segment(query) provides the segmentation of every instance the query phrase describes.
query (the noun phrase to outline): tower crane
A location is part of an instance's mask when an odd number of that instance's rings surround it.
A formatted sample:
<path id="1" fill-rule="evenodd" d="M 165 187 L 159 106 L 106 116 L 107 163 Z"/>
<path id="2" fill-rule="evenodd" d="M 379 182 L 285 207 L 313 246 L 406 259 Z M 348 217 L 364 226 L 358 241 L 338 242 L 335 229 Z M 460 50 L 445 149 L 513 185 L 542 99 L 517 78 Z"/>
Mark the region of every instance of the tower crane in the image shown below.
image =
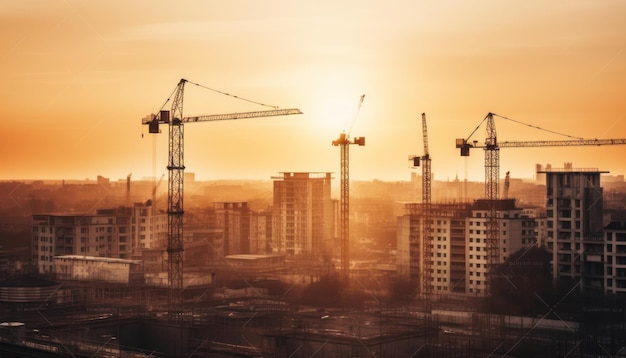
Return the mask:
<path id="1" fill-rule="evenodd" d="M 413 161 L 413 167 L 419 167 L 421 161 L 422 173 L 422 250 L 422 254 L 421 285 L 422 283 L 421 291 L 424 295 L 430 293 L 432 288 L 431 284 L 432 252 L 431 248 L 432 238 L 432 226 L 431 181 L 431 160 L 428 148 L 428 141 L 426 117 L 425 113 L 422 113 L 422 127 L 424 154 L 421 156 L 410 156 L 409 159 Z"/>
<path id="2" fill-rule="evenodd" d="M 184 170 L 184 125 L 190 123 L 251 118 L 303 114 L 299 109 L 280 109 L 276 107 L 272 110 L 237 113 L 206 115 L 186 117 L 183 114 L 183 100 L 185 84 L 188 82 L 197 86 L 241 99 L 223 92 L 217 91 L 189 81 L 181 79 L 173 92 L 174 98 L 171 105 L 171 111 L 165 110 L 160 110 L 158 115 L 151 115 L 142 120 L 142 124 L 148 125 L 149 133 L 160 133 L 159 125 L 164 124 L 168 126 L 169 137 L 168 144 L 168 206 L 167 210 L 168 218 L 168 278 L 169 294 L 168 299 L 170 320 L 176 320 L 181 318 L 183 279 L 183 218 L 184 212 L 183 208 Z M 264 104 L 247 100 L 247 101 L 262 105 Z"/>
<path id="3" fill-rule="evenodd" d="M 526 141 L 510 141 L 498 142 L 494 117 L 495 116 L 522 124 L 509 118 L 495 114 L 490 112 L 468 137 L 456 139 L 456 148 L 460 149 L 460 156 L 469 156 L 471 148 L 483 148 L 485 153 L 485 198 L 488 202 L 488 209 L 486 219 L 486 248 L 487 268 L 486 293 L 490 295 L 490 286 L 494 276 L 496 266 L 500 261 L 500 242 L 499 219 L 497 213 L 497 201 L 499 197 L 499 168 L 500 158 L 499 154 L 500 148 L 539 147 L 619 145 L 626 144 L 626 139 L 585 139 L 572 137 L 568 140 L 550 141 L 546 140 Z M 478 144 L 478 141 L 469 142 L 469 138 L 476 132 L 480 126 L 486 120 L 486 136 L 484 144 Z M 555 133 L 535 126 L 531 126 L 538 129 Z"/>
<path id="4" fill-rule="evenodd" d="M 340 185 L 340 231 L 341 253 L 341 275 L 344 282 L 347 282 L 349 278 L 349 145 L 354 144 L 361 146 L 365 146 L 365 137 L 357 137 L 350 141 L 350 131 L 347 133 L 341 133 L 338 139 L 332 141 L 332 146 L 340 146 L 340 170 L 341 174 Z M 357 109 L 353 119 L 353 123 L 356 118 L 363 102 L 365 95 L 361 95 Z"/>

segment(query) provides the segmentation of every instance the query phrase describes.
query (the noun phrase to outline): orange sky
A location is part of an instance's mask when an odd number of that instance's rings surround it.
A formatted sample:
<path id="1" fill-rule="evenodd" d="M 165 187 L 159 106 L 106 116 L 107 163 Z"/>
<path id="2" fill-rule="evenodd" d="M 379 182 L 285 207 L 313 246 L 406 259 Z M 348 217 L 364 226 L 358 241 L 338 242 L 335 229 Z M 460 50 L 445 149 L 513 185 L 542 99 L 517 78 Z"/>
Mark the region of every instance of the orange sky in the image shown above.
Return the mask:
<path id="1" fill-rule="evenodd" d="M 271 1 L 31 1 L 2 1 L 0 8 L 0 66 L 3 75 L 0 89 L 1 179 L 90 178 L 102 175 L 116 181 L 131 173 L 137 178 L 166 173 L 167 136 L 164 132 L 154 140 L 141 125 L 141 118 L 160 109 L 181 78 L 245 98 L 285 108 L 300 107 L 304 115 L 186 125 L 185 165 L 199 179 L 265 179 L 284 171 L 339 172 L 339 149 L 330 143 L 349 128 L 361 94 L 366 96 L 350 136 L 366 136 L 366 147 L 350 147 L 351 179 L 409 180 L 408 155 L 422 153 L 421 112 L 427 113 L 432 168 L 436 180 L 464 178 L 484 180 L 483 152 L 475 149 L 470 158 L 461 158 L 454 146 L 455 137 L 467 137 L 489 112 L 573 136 L 589 138 L 626 138 L 626 1 L 564 0 L 544 2 L 522 1 Z M 619 174 L 626 174 L 625 146 L 531 149 L 501 149 L 501 177 L 509 169 L 513 178 L 532 178 L 535 163 L 552 163 L 554 168 L 569 160 L 577 167 L 593 167 Z M 265 109 L 188 85 L 185 100 L 185 114 L 212 114 Z M 499 140 L 566 139 L 497 119 Z M 483 141 L 485 131 L 483 126 L 473 138 Z"/>

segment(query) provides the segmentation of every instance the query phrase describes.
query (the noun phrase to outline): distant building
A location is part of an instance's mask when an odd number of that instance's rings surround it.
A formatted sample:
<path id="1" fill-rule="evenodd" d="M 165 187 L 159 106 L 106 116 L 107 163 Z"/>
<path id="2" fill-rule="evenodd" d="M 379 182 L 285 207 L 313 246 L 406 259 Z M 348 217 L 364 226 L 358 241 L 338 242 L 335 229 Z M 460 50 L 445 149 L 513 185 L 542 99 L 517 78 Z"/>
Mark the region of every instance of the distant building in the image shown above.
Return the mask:
<path id="1" fill-rule="evenodd" d="M 159 248 L 163 249 L 167 247 L 168 233 L 168 217 L 166 213 L 157 212 L 155 206 L 149 201 L 147 204 L 135 203 L 131 208 L 131 235 L 132 241 L 131 245 L 132 251 L 131 257 L 134 259 L 141 259 L 145 250 Z"/>
<path id="2" fill-rule="evenodd" d="M 240 254 L 246 254 L 250 253 L 250 223 L 251 211 L 248 206 L 248 202 L 216 202 L 210 212 L 210 216 L 209 227 L 214 228 L 219 228 L 223 230 L 223 255 Z"/>
<path id="3" fill-rule="evenodd" d="M 549 169 L 539 173 L 545 174 L 547 201 L 546 205 L 547 221 L 547 229 L 546 248 L 552 255 L 552 278 L 581 280 L 580 291 L 605 291 L 607 287 L 605 279 L 605 243 L 603 235 L 603 189 L 600 185 L 600 176 L 602 172 L 595 169 L 575 169 L 567 162 L 564 169 Z"/>
<path id="4" fill-rule="evenodd" d="M 254 212 L 250 218 L 250 254 L 268 254 L 272 253 L 271 241 L 272 239 L 272 210 L 266 210 L 268 211 Z"/>
<path id="5" fill-rule="evenodd" d="M 191 239 L 185 242 L 184 258 L 186 267 L 205 267 L 209 265 L 223 264 L 224 260 L 224 230 L 221 228 L 209 228 L 207 229 L 197 229 L 191 230 L 187 235 L 191 234 Z"/>
<path id="6" fill-rule="evenodd" d="M 331 173 L 308 173 L 304 172 L 294 173 L 285 172 L 281 177 L 274 177 L 273 189 L 272 243 L 272 253 L 283 253 L 289 255 L 301 255 L 299 254 L 330 256 L 332 252 L 334 218 L 333 213 L 333 205 L 331 199 Z"/>

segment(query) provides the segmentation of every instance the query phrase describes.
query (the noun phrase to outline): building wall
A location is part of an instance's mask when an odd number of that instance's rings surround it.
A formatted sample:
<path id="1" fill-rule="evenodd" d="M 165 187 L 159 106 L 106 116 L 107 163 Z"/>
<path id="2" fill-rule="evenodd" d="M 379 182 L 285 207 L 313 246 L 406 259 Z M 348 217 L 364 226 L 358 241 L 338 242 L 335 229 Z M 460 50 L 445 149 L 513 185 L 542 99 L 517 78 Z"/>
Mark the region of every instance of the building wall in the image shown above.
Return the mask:
<path id="1" fill-rule="evenodd" d="M 433 204 L 431 212 L 432 227 L 431 258 L 431 292 L 438 294 L 456 293 L 474 295 L 485 295 L 487 274 L 486 239 L 486 217 L 485 202 L 472 205 L 468 204 Z M 422 255 L 423 241 L 422 227 L 423 215 L 420 204 L 406 204 L 407 214 L 398 218 L 397 245 L 397 257 L 398 273 L 415 281 L 421 286 Z M 502 210 L 498 210 L 500 233 L 500 253 L 499 262 L 503 262 L 514 252 L 526 247 L 535 245 L 536 235 L 534 218 L 527 217 L 520 208 L 514 208 L 514 200 L 502 203 Z"/>
<path id="2" fill-rule="evenodd" d="M 410 236 L 412 219 L 410 215 L 405 215 L 397 218 L 397 228 L 396 235 L 397 239 L 396 252 L 397 273 L 402 276 L 408 279 L 411 277 L 411 267 L 410 244 Z M 417 272 L 414 276 L 417 277 Z"/>
<path id="3" fill-rule="evenodd" d="M 580 291 L 594 290 L 599 291 L 605 291 L 607 281 L 604 276 L 605 270 L 603 261 L 603 255 L 606 248 L 603 235 L 603 211 L 602 188 L 600 184 L 600 171 L 576 170 L 569 167 L 562 170 L 546 171 L 546 182 L 547 202 L 546 206 L 547 222 L 547 231 L 546 248 L 552 255 L 552 275 L 555 279 L 560 278 L 577 280 L 581 279 Z"/>
<path id="4" fill-rule="evenodd" d="M 283 177 L 275 178 L 274 183 L 272 229 L 272 249 L 274 253 L 284 253 L 288 255 L 310 254 L 315 255 L 328 255 L 332 254 L 333 232 L 333 208 L 330 196 L 330 188 L 331 180 L 330 173 L 283 173 Z"/>
<path id="5" fill-rule="evenodd" d="M 618 293 L 622 294 L 626 293 L 626 223 L 622 222 L 612 222 L 607 227 L 605 231 L 605 241 L 606 274 L 604 277 L 604 281 L 607 293 Z"/>
<path id="6" fill-rule="evenodd" d="M 145 206 L 139 205 L 132 208 L 100 209 L 94 214 L 33 214 L 32 233 L 33 262 L 38 268 L 38 272 L 44 274 L 53 272 L 53 256 L 68 255 L 79 255 L 128 259 L 139 256 L 142 249 L 150 248 L 153 243 L 150 238 L 166 235 L 167 225 L 162 223 L 166 220 L 166 215 L 162 214 L 158 216 L 161 223 L 157 228 L 149 226 L 149 221 L 152 216 L 150 211 L 144 212 Z"/>
<path id="7" fill-rule="evenodd" d="M 140 274 L 140 262 L 136 261 L 85 256 L 65 255 L 63 256 L 58 256 L 54 258 L 54 272 L 57 278 L 63 280 L 96 281 L 128 284 L 133 282 L 133 274 Z"/>
<path id="8" fill-rule="evenodd" d="M 250 219 L 250 254 L 268 254 L 272 252 L 271 242 L 272 232 L 272 215 L 271 211 L 265 211 L 267 212 L 252 213 Z"/>

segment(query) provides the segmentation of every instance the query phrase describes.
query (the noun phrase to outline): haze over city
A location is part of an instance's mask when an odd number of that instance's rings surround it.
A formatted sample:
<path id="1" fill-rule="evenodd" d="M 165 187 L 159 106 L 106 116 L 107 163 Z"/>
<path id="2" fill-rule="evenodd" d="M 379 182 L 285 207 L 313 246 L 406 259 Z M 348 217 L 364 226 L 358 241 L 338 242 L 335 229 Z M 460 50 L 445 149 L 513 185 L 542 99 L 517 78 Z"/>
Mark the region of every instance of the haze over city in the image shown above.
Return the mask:
<path id="1" fill-rule="evenodd" d="M 351 150 L 351 179 L 409 180 L 408 155 L 422 152 L 420 113 L 428 113 L 432 171 L 437 180 L 460 178 L 484 179 L 483 152 L 475 149 L 470 158 L 460 158 L 453 139 L 467 137 L 489 112 L 560 133 L 583 138 L 625 138 L 626 36 L 626 4 L 620 1 L 554 1 L 543 3 L 483 1 L 463 2 L 411 2 L 318 1 L 313 3 L 284 1 L 174 2 L 93 2 L 3 1 L 0 13 L 0 65 L 4 68 L 0 131 L 4 132 L 1 179 L 84 179 L 102 175 L 113 178 L 161 176 L 166 171 L 167 135 L 150 136 L 140 119 L 161 109 L 181 78 L 246 99 L 283 108 L 300 108 L 303 115 L 186 125 L 185 165 L 200 180 L 225 179 L 267 179 L 282 171 L 339 172 L 339 151 L 330 144 L 345 129 L 352 137 L 366 136 L 366 146 Z M 556 166 L 573 159 L 578 167 L 592 167 L 623 175 L 622 146 L 503 149 L 500 167 L 518 178 L 533 178 L 535 162 Z M 246 101 L 188 86 L 185 96 L 185 114 L 213 114 L 268 109 Z M 567 138 L 533 128 L 497 119 L 498 140 L 558 140 Z M 354 122 L 355 111 L 361 94 L 367 95 Z M 485 136 L 483 127 L 471 137 L 482 142 Z"/>

